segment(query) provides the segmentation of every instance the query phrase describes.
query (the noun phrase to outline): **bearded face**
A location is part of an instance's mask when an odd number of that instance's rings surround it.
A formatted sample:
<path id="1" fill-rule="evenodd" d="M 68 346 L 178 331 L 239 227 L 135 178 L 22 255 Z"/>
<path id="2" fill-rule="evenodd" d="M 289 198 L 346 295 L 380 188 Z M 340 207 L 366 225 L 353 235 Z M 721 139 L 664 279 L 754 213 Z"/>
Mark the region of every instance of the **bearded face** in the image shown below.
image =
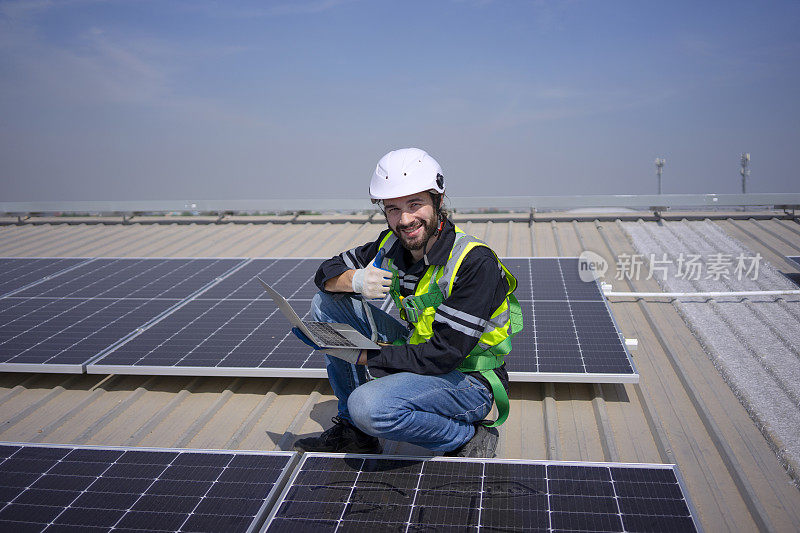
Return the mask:
<path id="1" fill-rule="evenodd" d="M 420 193 L 399 198 L 384 201 L 384 209 L 388 225 L 398 238 L 403 246 L 410 251 L 424 253 L 423 249 L 431 237 L 435 235 L 438 224 L 438 217 L 431 196 L 426 193 Z"/>

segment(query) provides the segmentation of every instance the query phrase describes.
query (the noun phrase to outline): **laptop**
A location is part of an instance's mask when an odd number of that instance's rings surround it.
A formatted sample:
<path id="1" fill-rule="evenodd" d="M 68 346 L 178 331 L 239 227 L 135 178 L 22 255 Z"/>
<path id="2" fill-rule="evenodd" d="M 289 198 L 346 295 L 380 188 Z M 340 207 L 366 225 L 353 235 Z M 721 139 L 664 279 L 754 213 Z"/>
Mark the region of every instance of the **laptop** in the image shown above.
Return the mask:
<path id="1" fill-rule="evenodd" d="M 347 348 L 370 349 L 380 349 L 379 345 L 367 338 L 351 326 L 346 324 L 309 321 L 302 321 L 286 299 L 271 287 L 258 277 L 256 277 L 277 306 L 293 326 L 299 328 L 313 343 L 322 348 Z"/>

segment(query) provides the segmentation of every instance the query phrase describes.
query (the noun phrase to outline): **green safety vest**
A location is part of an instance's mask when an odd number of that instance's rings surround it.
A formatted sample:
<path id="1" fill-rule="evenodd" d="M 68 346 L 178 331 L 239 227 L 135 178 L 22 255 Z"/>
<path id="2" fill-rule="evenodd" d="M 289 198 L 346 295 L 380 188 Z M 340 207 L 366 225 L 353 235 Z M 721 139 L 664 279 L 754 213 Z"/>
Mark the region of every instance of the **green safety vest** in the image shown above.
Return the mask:
<path id="1" fill-rule="evenodd" d="M 468 252 L 478 246 L 489 246 L 478 239 L 465 233 L 456 226 L 456 238 L 445 266 L 430 265 L 418 283 L 413 296 L 404 297 L 400 296 L 399 273 L 391 258 L 386 257 L 398 238 L 390 231 L 380 243 L 380 250 L 384 251 L 381 267 L 393 273 L 390 294 L 402 318 L 414 326 L 409 338 L 395 341 L 397 345 L 425 343 L 433 336 L 433 322 L 437 308 L 450 294 L 460 266 Z M 516 279 L 498 259 L 499 264 L 505 274 L 509 287 L 505 300 L 494 310 L 475 347 L 457 369 L 463 372 L 480 372 L 489 382 L 498 412 L 498 419 L 490 427 L 500 426 L 506 419 L 509 412 L 509 401 L 506 391 L 493 369 L 503 366 L 504 358 L 511 350 L 511 339 L 523 328 L 523 319 L 519 303 L 513 293 L 517 285 Z"/>

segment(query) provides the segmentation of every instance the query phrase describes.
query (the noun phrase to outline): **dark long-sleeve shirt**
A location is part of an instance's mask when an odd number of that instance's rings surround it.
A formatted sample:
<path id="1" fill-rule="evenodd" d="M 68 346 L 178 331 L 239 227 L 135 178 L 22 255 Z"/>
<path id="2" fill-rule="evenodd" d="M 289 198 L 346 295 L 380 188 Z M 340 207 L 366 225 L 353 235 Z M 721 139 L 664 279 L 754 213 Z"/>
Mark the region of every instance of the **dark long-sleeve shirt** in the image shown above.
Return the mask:
<path id="1" fill-rule="evenodd" d="M 369 350 L 367 363 L 371 374 L 377 377 L 397 372 L 404 371 L 427 375 L 445 374 L 457 368 L 476 345 L 483 330 L 493 311 L 499 307 L 505 298 L 508 288 L 507 280 L 493 252 L 485 246 L 478 246 L 469 251 L 459 269 L 450 294 L 437 309 L 433 324 L 433 335 L 426 343 L 397 346 L 386 346 L 379 350 Z M 392 258 L 399 272 L 400 292 L 403 296 L 413 295 L 417 284 L 427 269 L 427 264 L 444 266 L 455 241 L 455 227 L 447 220 L 440 235 L 425 258 L 416 262 L 398 240 L 387 253 L 387 257 Z M 380 243 L 390 230 L 386 229 L 376 240 L 344 252 L 323 262 L 316 273 L 315 283 L 322 291 L 326 282 L 350 269 L 363 268 L 373 260 L 378 253 Z M 494 370 L 507 390 L 508 376 L 504 366 Z M 491 390 L 487 380 L 477 372 L 471 372 L 482 382 Z"/>

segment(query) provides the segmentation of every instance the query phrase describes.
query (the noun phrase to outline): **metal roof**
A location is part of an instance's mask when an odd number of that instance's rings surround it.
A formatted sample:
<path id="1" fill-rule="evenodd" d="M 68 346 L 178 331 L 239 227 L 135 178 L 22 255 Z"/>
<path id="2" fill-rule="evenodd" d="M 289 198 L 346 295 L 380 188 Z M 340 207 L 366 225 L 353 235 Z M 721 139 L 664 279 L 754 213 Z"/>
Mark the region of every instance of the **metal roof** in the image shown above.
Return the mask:
<path id="1" fill-rule="evenodd" d="M 502 428 L 497 457 L 516 459 L 677 463 L 705 530 L 757 530 L 794 531 L 800 529 L 800 493 L 753 421 L 705 354 L 702 347 L 671 303 L 624 300 L 609 304 L 624 335 L 640 342 L 633 356 L 641 377 L 640 385 L 512 383 L 511 415 Z M 0 440 L 54 443 L 254 450 L 290 449 L 294 439 L 326 429 L 336 412 L 336 402 L 326 379 L 66 375 L 0 373 Z M 176 224 L 166 217 L 127 224 L 50 219 L 48 223 L 0 226 L 0 256 L 57 256 L 276 257 L 328 256 L 371 240 L 384 226 L 377 220 L 315 216 L 313 222 L 291 217 L 199 225 L 184 217 Z M 570 218 L 568 214 L 542 221 L 522 217 L 496 220 L 490 216 L 457 220 L 465 231 L 485 240 L 502 256 L 575 256 L 588 248 L 612 263 L 620 253 L 636 253 L 617 219 Z M 799 271 L 783 257 L 800 253 L 800 224 L 775 211 L 765 221 L 761 211 L 758 218 L 718 218 L 713 222 L 786 273 Z M 661 291 L 654 280 L 615 283 L 615 290 Z M 406 444 L 386 443 L 387 453 L 421 454 L 425 451 Z"/>

